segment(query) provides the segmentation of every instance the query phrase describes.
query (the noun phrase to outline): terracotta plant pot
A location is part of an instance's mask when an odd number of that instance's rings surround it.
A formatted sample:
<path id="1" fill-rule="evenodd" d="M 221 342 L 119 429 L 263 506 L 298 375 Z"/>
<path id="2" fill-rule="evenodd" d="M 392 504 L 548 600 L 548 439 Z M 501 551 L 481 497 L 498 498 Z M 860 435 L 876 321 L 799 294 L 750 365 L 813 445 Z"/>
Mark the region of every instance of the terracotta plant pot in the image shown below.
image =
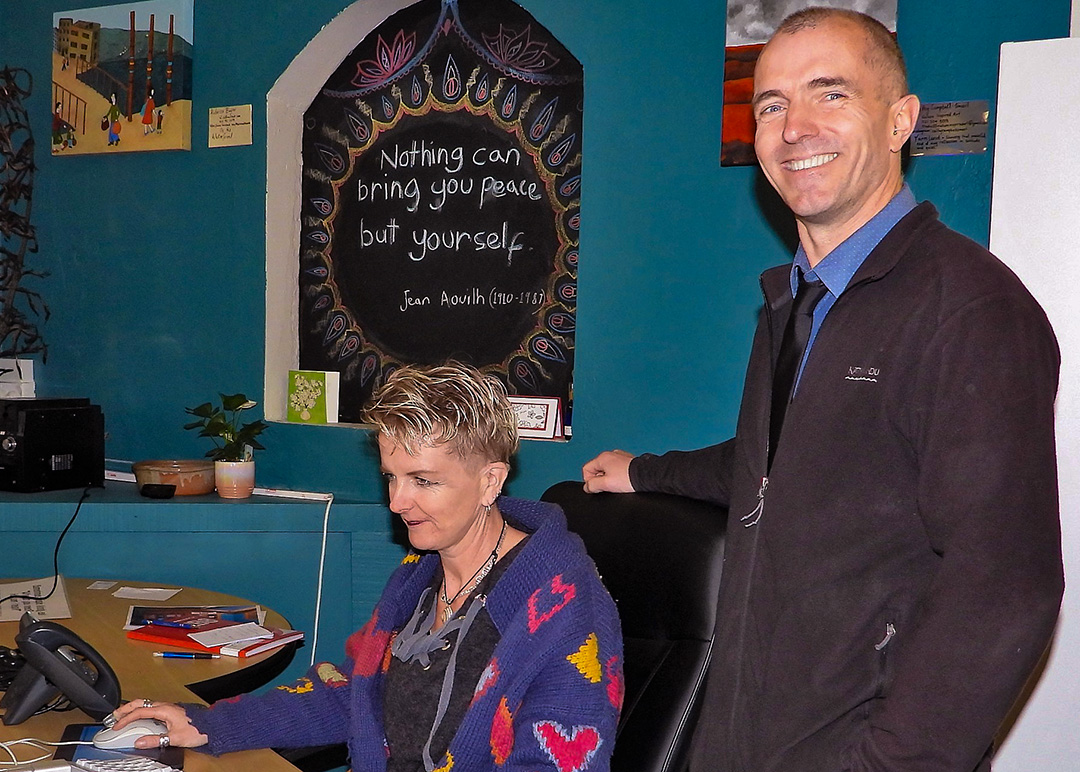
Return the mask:
<path id="1" fill-rule="evenodd" d="M 238 499 L 251 497 L 255 484 L 255 464 L 253 460 L 247 461 L 215 461 L 215 480 L 218 494 L 221 498 Z"/>

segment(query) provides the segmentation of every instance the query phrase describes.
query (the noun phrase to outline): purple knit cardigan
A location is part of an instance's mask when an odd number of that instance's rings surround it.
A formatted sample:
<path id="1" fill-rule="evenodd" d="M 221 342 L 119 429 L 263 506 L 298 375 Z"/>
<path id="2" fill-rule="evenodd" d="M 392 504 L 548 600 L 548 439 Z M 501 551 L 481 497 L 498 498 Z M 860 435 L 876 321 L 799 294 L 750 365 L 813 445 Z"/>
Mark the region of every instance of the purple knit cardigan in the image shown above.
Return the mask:
<path id="1" fill-rule="evenodd" d="M 623 693 L 622 638 L 616 610 L 579 538 L 568 531 L 560 508 L 546 503 L 501 497 L 497 505 L 510 522 L 533 534 L 488 596 L 485 607 L 502 637 L 475 690 L 473 700 L 445 755 L 436 762 L 438 772 L 488 770 L 552 770 L 572 772 L 608 770 Z M 389 753 L 382 724 L 382 688 L 393 635 L 410 617 L 422 591 L 429 585 L 438 564 L 438 555 L 409 553 L 389 580 L 369 622 L 348 639 L 344 664 L 318 663 L 299 681 L 256 696 L 248 695 L 217 703 L 208 709 L 186 706 L 193 724 L 210 739 L 208 750 L 215 754 L 259 747 L 303 747 L 347 742 L 354 772 L 383 771 Z"/>

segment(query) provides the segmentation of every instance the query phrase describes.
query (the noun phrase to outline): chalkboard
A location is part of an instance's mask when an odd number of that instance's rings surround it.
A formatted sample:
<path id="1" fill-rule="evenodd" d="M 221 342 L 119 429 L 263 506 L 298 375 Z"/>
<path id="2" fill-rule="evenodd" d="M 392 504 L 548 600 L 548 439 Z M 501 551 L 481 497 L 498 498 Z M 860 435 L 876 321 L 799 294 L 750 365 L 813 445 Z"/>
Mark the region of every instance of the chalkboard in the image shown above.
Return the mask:
<path id="1" fill-rule="evenodd" d="M 300 274 L 300 368 L 341 371 L 341 421 L 355 421 L 374 388 L 402 364 L 462 359 L 500 377 L 512 394 L 560 397 L 566 425 L 570 423 L 575 324 L 581 170 L 582 70 L 578 61 L 523 9 L 508 0 L 424 0 L 391 16 L 354 49 L 331 76 L 304 115 Z"/>

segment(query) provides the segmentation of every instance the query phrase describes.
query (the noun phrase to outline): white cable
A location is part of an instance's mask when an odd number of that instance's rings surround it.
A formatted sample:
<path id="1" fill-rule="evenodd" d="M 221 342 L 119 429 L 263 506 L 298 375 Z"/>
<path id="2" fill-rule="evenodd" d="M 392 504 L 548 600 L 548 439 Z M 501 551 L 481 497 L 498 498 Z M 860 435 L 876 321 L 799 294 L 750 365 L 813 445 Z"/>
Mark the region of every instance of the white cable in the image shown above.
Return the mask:
<path id="1" fill-rule="evenodd" d="M 0 742 L 0 749 L 4 750 L 12 761 L 0 760 L 0 769 L 10 768 L 39 762 L 48 759 L 51 754 L 47 748 L 75 745 L 92 745 L 91 741 L 76 741 L 56 742 L 43 740 L 35 738 L 24 738 L 4 742 Z M 12 749 L 12 746 L 27 745 L 47 752 L 42 755 L 29 759 L 19 760 Z"/>
<path id="2" fill-rule="evenodd" d="M 320 555 L 319 560 L 314 619 L 311 640 L 311 655 L 310 664 L 315 665 L 321 612 L 321 607 L 324 577 L 325 561 L 328 537 L 328 527 L 330 510 L 334 499 L 333 493 L 328 493 L 257 487 L 252 492 L 256 495 L 322 501 L 326 502 L 322 526 Z"/>
<path id="3" fill-rule="evenodd" d="M 311 665 L 315 665 L 320 620 L 326 551 L 327 547 L 329 514 L 334 498 L 333 493 L 326 493 L 262 487 L 256 487 L 253 491 L 253 495 L 320 501 L 326 502 L 322 527 L 320 555 L 319 559 L 315 609 L 311 648 Z M 110 479 L 134 482 L 134 475 L 128 473 L 107 471 L 105 476 Z M 119 459 L 106 459 L 111 462 L 131 465 L 132 462 Z"/>
<path id="4" fill-rule="evenodd" d="M 314 666 L 316 659 L 316 653 L 321 610 L 322 593 L 326 551 L 328 535 L 328 525 L 331 506 L 333 502 L 333 494 L 328 494 L 325 508 L 322 528 L 321 547 L 318 572 L 316 601 L 315 606 L 314 624 L 312 636 L 312 645 L 310 665 Z"/>

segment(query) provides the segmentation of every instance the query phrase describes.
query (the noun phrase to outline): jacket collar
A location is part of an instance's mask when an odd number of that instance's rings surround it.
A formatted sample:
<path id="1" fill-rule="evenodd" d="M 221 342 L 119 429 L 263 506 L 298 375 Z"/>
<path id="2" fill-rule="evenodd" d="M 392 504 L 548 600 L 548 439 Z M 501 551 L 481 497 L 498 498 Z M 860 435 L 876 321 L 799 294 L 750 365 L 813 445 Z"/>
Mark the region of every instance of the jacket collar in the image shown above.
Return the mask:
<path id="1" fill-rule="evenodd" d="M 938 212 L 931 202 L 924 201 L 900 220 L 871 252 L 853 276 L 848 289 L 862 283 L 878 280 L 889 273 L 903 256 L 911 242 L 922 228 L 938 221 Z M 772 312 L 791 303 L 790 277 L 791 265 L 787 263 L 766 270 L 761 276 L 761 284 L 766 303 Z"/>

